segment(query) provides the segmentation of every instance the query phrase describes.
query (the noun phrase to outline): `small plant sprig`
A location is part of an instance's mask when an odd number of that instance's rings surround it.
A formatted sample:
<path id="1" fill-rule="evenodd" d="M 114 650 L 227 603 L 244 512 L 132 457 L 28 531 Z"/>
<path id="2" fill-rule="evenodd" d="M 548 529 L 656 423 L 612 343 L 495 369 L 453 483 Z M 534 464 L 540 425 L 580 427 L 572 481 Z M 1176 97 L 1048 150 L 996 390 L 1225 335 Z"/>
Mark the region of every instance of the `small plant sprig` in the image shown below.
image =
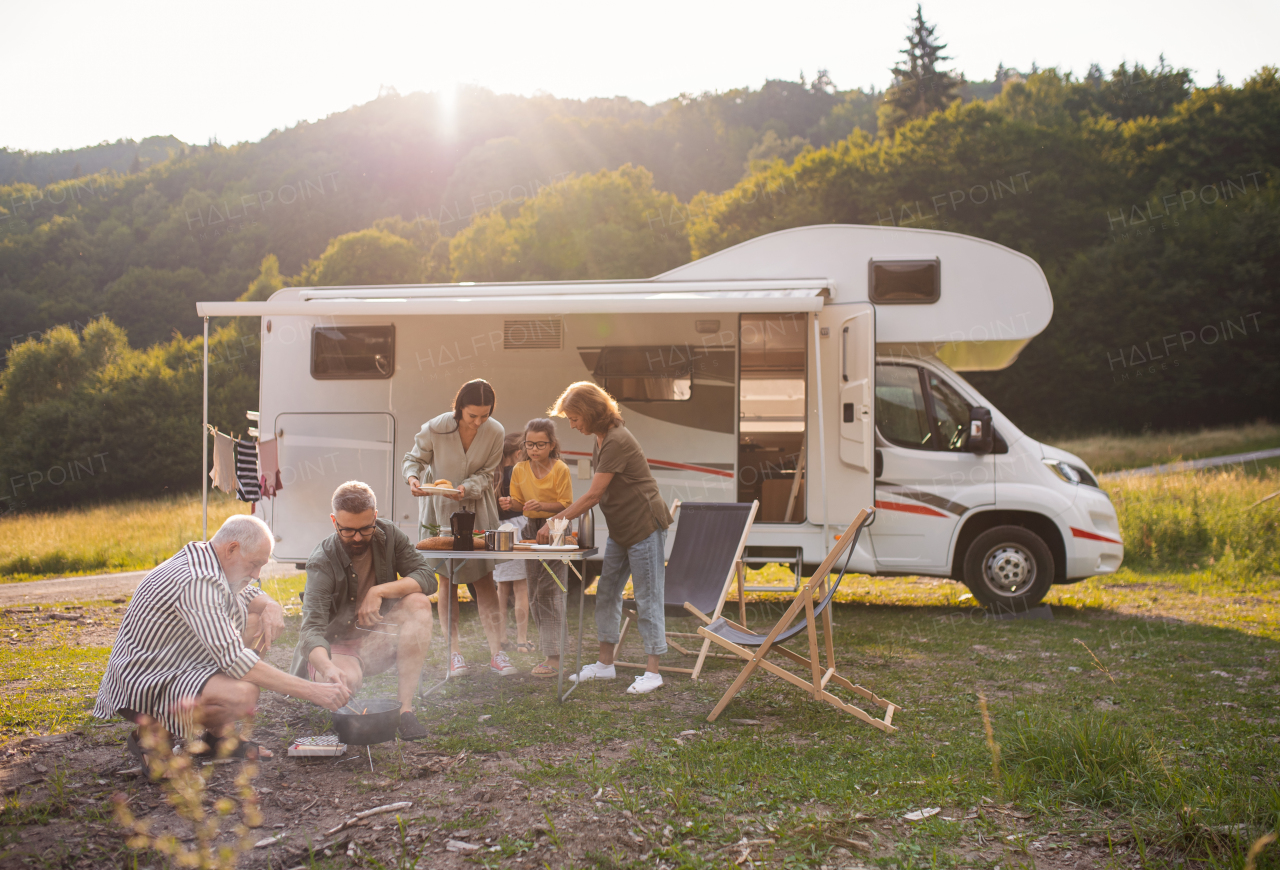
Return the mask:
<path id="1" fill-rule="evenodd" d="M 251 829 L 262 825 L 262 817 L 251 781 L 258 774 L 258 765 L 251 762 L 244 763 L 234 782 L 238 801 L 228 797 L 219 798 L 206 808 L 208 780 L 214 769 L 213 765 L 203 766 L 192 755 L 206 753 L 210 749 L 202 739 L 190 742 L 183 753 L 175 753 L 167 732 L 155 721 L 138 726 L 138 739 L 146 758 L 146 772 L 164 788 L 166 802 L 173 806 L 178 816 L 193 823 L 195 842 L 189 849 L 174 835 L 159 836 L 151 834 L 152 820 L 135 818 L 124 795 L 117 793 L 113 798 L 116 821 L 132 834 L 126 845 L 135 850 L 149 849 L 168 857 L 179 867 L 201 870 L 234 870 L 240 856 L 254 847 Z M 217 748 L 216 757 L 223 760 L 233 753 L 241 740 L 247 739 L 247 730 L 222 738 Z M 236 838 L 232 844 L 216 845 L 224 821 L 238 812 L 240 817 L 229 830 Z"/>

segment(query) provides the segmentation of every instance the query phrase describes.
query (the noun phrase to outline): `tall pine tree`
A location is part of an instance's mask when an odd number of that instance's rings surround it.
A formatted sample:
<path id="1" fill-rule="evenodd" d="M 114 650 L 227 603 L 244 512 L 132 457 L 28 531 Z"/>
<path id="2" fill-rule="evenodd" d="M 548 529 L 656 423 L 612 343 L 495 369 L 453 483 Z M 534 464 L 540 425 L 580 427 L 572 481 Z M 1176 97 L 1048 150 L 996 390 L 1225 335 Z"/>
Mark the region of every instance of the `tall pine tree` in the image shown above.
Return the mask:
<path id="1" fill-rule="evenodd" d="M 879 111 L 879 129 L 888 135 L 908 121 L 947 107 L 957 97 L 958 79 L 951 71 L 938 69 L 939 64 L 952 58 L 941 53 L 948 46 L 935 38 L 936 25 L 929 24 L 923 19 L 922 8 L 919 4 L 907 38 L 908 46 L 899 52 L 906 56 L 905 61 L 892 68 L 894 83 L 887 92 Z"/>

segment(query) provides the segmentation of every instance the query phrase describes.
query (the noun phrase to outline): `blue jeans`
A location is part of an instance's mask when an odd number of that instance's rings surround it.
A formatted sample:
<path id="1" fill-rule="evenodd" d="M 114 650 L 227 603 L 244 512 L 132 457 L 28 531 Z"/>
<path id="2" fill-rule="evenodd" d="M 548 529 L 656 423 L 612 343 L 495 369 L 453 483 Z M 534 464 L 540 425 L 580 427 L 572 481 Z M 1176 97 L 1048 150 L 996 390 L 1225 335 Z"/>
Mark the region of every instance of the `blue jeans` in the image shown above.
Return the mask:
<path id="1" fill-rule="evenodd" d="M 647 655 L 663 655 L 667 650 L 665 635 L 665 570 L 664 555 L 666 530 L 657 530 L 643 540 L 625 549 L 609 537 L 606 543 L 601 574 L 597 586 L 595 616 L 598 640 L 602 643 L 616 643 L 619 639 L 624 587 L 629 575 L 633 583 L 639 630 Z"/>

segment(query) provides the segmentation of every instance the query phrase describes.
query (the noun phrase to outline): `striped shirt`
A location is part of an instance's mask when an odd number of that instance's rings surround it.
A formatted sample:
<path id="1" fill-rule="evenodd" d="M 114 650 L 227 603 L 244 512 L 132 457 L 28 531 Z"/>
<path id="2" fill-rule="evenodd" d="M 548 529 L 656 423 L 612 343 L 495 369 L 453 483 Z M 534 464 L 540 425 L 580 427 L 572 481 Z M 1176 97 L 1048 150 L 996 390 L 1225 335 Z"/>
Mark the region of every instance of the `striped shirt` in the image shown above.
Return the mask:
<path id="1" fill-rule="evenodd" d="M 182 701 L 196 699 L 212 675 L 220 673 L 239 680 L 260 660 L 258 654 L 244 645 L 242 636 L 246 623 L 248 602 L 263 592 L 252 584 L 235 596 L 210 543 L 190 542 L 181 551 L 152 570 L 140 583 L 123 619 L 99 689 L 93 716 L 112 719 L 122 707 L 157 718 L 169 732 L 190 739 L 200 735 L 191 711 L 180 709 Z"/>

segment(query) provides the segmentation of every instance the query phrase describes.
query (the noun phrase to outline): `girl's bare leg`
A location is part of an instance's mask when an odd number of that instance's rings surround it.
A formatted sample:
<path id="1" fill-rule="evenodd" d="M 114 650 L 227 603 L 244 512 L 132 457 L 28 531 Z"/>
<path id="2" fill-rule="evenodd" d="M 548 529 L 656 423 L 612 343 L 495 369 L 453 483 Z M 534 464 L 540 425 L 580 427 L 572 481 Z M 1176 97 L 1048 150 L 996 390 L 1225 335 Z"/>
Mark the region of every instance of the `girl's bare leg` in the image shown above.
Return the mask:
<path id="1" fill-rule="evenodd" d="M 498 610 L 498 593 L 491 572 L 472 582 L 476 591 L 477 603 L 483 628 L 491 651 L 491 656 L 496 656 L 501 649 L 503 615 Z"/>
<path id="2" fill-rule="evenodd" d="M 498 604 L 498 608 L 501 615 L 501 637 L 504 644 L 507 639 L 507 618 L 506 618 L 508 602 L 510 597 L 510 589 L 511 583 L 507 582 L 496 583 Z M 518 629 L 520 625 L 518 609 L 516 619 Z"/>
<path id="3" fill-rule="evenodd" d="M 513 581 L 515 602 L 515 619 L 517 631 L 517 642 L 522 645 L 528 642 L 529 599 L 527 579 L 518 579 Z M 504 636 L 505 634 L 505 605 L 502 609 L 504 616 Z"/>

